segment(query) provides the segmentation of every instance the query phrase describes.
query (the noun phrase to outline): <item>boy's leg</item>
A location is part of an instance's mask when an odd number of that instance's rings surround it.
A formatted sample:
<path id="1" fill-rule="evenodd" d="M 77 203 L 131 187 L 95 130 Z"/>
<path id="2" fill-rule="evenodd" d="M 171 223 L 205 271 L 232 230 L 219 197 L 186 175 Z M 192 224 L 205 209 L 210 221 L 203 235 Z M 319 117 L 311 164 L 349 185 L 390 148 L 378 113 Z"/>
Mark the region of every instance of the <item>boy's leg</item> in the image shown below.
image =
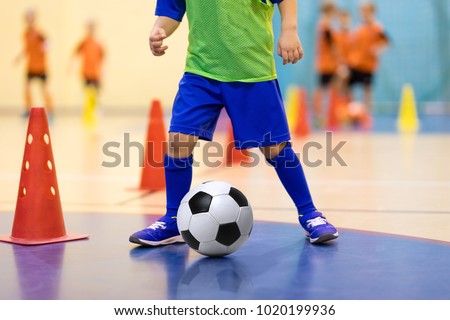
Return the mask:
<path id="1" fill-rule="evenodd" d="M 337 237 L 337 231 L 323 218 L 321 213 L 317 212 L 310 195 L 308 186 L 299 160 L 288 142 L 290 138 L 289 130 L 278 82 L 275 80 L 257 83 L 236 83 L 224 84 L 224 98 L 227 111 L 232 121 L 236 147 L 240 149 L 259 147 L 268 160 L 274 167 L 282 183 L 293 200 L 299 211 L 301 225 L 306 229 L 311 238 L 311 242 L 317 243 L 332 239 Z"/>
<path id="2" fill-rule="evenodd" d="M 325 99 L 329 98 L 330 93 L 330 89 L 335 86 L 337 87 L 334 74 L 319 74 L 318 85 L 313 94 L 313 103 L 314 113 L 315 127 L 321 128 L 325 125 L 328 111 L 324 106 Z"/>
<path id="3" fill-rule="evenodd" d="M 350 101 L 350 86 L 349 88 L 350 72 L 348 68 L 349 67 L 343 66 L 338 70 L 337 75 L 337 85 L 339 93 L 344 97 L 346 101 Z"/>
<path id="4" fill-rule="evenodd" d="M 151 226 L 141 231 L 134 233 L 130 238 L 131 242 L 149 246 L 168 244 L 176 242 L 184 242 L 177 228 L 176 217 L 181 200 L 190 189 L 192 177 L 192 153 L 198 139 L 211 140 L 223 105 L 221 91 L 221 84 L 217 81 L 209 79 L 196 75 L 186 73 L 180 82 L 179 90 L 174 103 L 170 128 L 168 153 L 165 157 L 165 168 L 167 209 L 166 214 Z"/>
<path id="5" fill-rule="evenodd" d="M 323 108 L 323 98 L 325 90 L 325 89 L 321 84 L 314 90 L 313 97 L 313 106 L 314 126 L 317 128 L 321 128 L 324 126 L 325 120 Z"/>
<path id="6" fill-rule="evenodd" d="M 269 164 L 274 167 L 284 187 L 294 202 L 298 210 L 299 216 L 315 211 L 316 211 L 302 167 L 298 158 L 291 147 L 291 143 L 288 142 L 282 143 L 271 146 L 261 148 L 261 151 L 266 158 Z"/>
<path id="7" fill-rule="evenodd" d="M 165 163 L 166 195 L 166 217 L 173 219 L 177 214 L 180 203 L 182 199 L 189 191 L 192 179 L 192 166 L 193 160 L 192 156 L 193 150 L 198 140 L 197 136 L 171 132 L 169 135 L 169 146 L 167 155 L 165 157 Z"/>
<path id="8" fill-rule="evenodd" d="M 164 160 L 166 187 L 166 214 L 156 222 L 149 227 L 133 234 L 130 238 L 130 242 L 139 244 L 152 246 L 168 244 L 178 242 L 184 242 L 178 230 L 176 217 L 179 206 L 182 199 L 185 195 L 189 191 L 192 179 L 192 153 L 198 139 L 198 137 L 179 133 L 169 133 L 169 145 L 168 152 L 165 156 Z"/>
<path id="9" fill-rule="evenodd" d="M 363 95 L 364 103 L 367 109 L 367 111 L 370 115 L 372 112 L 372 89 L 371 84 L 367 84 L 363 85 Z"/>
<path id="10" fill-rule="evenodd" d="M 47 82 L 47 78 L 46 74 L 42 74 L 40 78 L 40 87 L 41 91 L 44 101 L 48 113 L 53 113 L 53 100 L 50 93 Z"/>
<path id="11" fill-rule="evenodd" d="M 31 84 L 32 80 L 29 74 L 27 77 L 25 81 L 24 90 L 24 96 L 26 111 L 25 109 L 24 116 L 27 118 L 31 110 L 33 104 L 31 88 Z"/>
<path id="12" fill-rule="evenodd" d="M 307 234 L 310 238 L 311 243 L 320 243 L 334 239 L 338 237 L 338 231 L 325 219 L 321 213 L 317 211 L 313 203 L 305 175 L 300 162 L 289 142 L 261 148 L 261 150 L 267 160 L 275 169 L 283 185 L 298 209 L 299 221 L 302 226 L 307 232 Z"/>
<path id="13" fill-rule="evenodd" d="M 96 116 L 95 112 L 97 101 L 97 87 L 92 83 L 88 80 L 86 78 L 84 85 L 84 100 L 83 115 L 83 119 L 86 124 L 94 124 L 96 120 Z"/>

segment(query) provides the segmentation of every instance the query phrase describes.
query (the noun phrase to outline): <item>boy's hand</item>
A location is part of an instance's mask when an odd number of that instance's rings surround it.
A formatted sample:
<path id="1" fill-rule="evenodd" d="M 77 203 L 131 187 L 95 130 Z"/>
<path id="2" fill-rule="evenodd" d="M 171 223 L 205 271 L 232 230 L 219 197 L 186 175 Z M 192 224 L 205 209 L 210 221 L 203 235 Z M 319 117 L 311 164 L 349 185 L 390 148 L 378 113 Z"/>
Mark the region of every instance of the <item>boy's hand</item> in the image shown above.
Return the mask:
<path id="1" fill-rule="evenodd" d="M 291 30 L 282 30 L 278 43 L 278 54 L 283 60 L 283 64 L 285 65 L 289 63 L 296 64 L 303 56 L 303 50 L 301 42 L 297 33 L 296 28 Z"/>
<path id="2" fill-rule="evenodd" d="M 165 54 L 165 52 L 168 48 L 168 46 L 163 46 L 163 40 L 167 37 L 166 33 L 164 29 L 159 27 L 154 27 L 152 31 L 151 32 L 149 39 L 149 43 L 151 51 L 154 56 L 161 56 Z"/>

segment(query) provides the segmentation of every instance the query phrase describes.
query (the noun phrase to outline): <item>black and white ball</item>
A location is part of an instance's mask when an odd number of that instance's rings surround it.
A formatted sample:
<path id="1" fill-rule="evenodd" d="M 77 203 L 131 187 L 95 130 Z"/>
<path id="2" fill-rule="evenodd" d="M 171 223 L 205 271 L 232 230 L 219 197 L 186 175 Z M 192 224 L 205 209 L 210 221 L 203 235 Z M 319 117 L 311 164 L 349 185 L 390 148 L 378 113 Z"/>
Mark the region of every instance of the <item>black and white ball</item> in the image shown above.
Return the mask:
<path id="1" fill-rule="evenodd" d="M 179 230 L 183 238 L 189 246 L 198 252 L 204 255 L 217 257 L 229 254 L 240 248 L 250 235 L 253 225 L 253 215 L 251 207 L 243 193 L 226 182 L 220 181 L 210 181 L 202 184 L 191 190 L 182 200 L 178 211 L 177 220 Z"/>

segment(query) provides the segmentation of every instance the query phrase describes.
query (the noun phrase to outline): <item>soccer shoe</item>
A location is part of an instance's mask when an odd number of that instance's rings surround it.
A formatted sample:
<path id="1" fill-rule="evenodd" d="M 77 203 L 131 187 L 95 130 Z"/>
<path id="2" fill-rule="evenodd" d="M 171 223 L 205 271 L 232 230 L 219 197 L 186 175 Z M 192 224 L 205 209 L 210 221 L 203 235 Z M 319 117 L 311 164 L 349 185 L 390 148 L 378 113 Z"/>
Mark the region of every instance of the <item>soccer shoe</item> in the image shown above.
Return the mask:
<path id="1" fill-rule="evenodd" d="M 327 221 L 325 217 L 319 212 L 315 211 L 299 217 L 299 221 L 302 226 L 306 231 L 306 235 L 310 238 L 310 243 L 317 244 L 321 243 L 338 238 L 339 234 L 335 227 Z"/>
<path id="2" fill-rule="evenodd" d="M 163 216 L 150 226 L 146 228 L 131 235 L 129 239 L 130 242 L 138 244 L 145 246 L 155 246 L 166 245 L 184 241 L 180 234 L 178 230 L 176 217 L 169 217 Z"/>

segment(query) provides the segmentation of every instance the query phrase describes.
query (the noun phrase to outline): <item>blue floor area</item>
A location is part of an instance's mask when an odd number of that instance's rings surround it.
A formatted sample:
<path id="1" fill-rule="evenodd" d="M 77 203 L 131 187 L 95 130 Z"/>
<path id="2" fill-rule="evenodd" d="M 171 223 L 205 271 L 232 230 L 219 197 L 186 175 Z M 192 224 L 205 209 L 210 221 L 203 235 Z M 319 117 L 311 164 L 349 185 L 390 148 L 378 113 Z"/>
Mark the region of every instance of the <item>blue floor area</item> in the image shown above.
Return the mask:
<path id="1" fill-rule="evenodd" d="M 297 225 L 256 222 L 252 235 L 240 250 L 225 258 L 204 258 L 193 252 L 184 244 L 155 248 L 140 248 L 128 243 L 128 235 L 155 220 L 155 216 L 79 214 L 66 214 L 66 226 L 69 231 L 88 233 L 90 240 L 31 247 L 0 243 L 0 299 L 231 299 L 450 299 L 450 287 L 445 279 L 450 271 L 450 244 L 438 243 L 416 239 L 346 230 L 341 230 L 341 237 L 336 241 L 327 245 L 313 246 L 305 238 L 302 230 Z M 9 233 L 12 221 L 12 214 L 0 214 L 0 233 Z"/>

